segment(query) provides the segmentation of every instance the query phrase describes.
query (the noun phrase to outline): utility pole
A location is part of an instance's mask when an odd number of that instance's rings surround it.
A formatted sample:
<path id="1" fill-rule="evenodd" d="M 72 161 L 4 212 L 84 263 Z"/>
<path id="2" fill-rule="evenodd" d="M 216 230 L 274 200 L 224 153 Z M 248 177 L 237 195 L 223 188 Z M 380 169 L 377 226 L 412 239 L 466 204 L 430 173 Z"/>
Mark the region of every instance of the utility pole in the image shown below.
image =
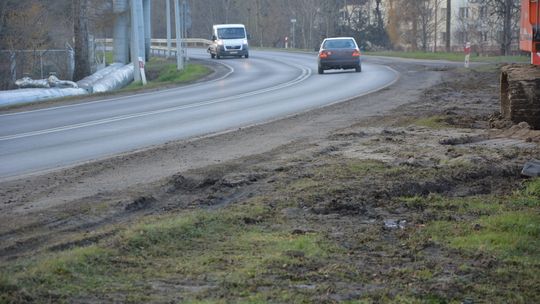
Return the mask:
<path id="1" fill-rule="evenodd" d="M 175 20 L 176 36 L 176 40 L 177 62 L 177 70 L 183 70 L 184 68 L 183 60 L 182 55 L 183 55 L 182 48 L 182 39 L 181 35 L 182 35 L 180 23 L 180 17 L 181 17 L 180 13 L 180 9 L 179 0 L 175 0 Z"/>
<path id="2" fill-rule="evenodd" d="M 171 9 L 170 0 L 165 0 L 166 2 L 166 10 L 167 36 L 167 58 L 170 58 L 171 54 L 171 29 Z"/>
<path id="3" fill-rule="evenodd" d="M 144 32 L 143 15 L 142 0 L 131 0 L 131 60 L 134 65 L 134 80 L 137 82 L 142 81 L 142 77 L 139 65 L 139 58 L 145 58 L 145 49 L 143 41 L 145 35 L 141 36 Z"/>
<path id="4" fill-rule="evenodd" d="M 183 54 L 182 52 L 182 57 L 184 64 L 184 66 L 187 61 L 187 48 L 185 43 L 184 42 L 185 38 L 187 38 L 187 28 L 186 30 L 187 24 L 186 25 L 187 15 L 187 5 L 186 0 L 183 0 L 181 7 L 181 31 L 182 35 L 180 36 L 184 39 L 182 39 L 182 48 Z"/>
<path id="5" fill-rule="evenodd" d="M 151 0 L 143 0 L 143 10 L 144 32 L 144 41 L 145 55 L 144 59 L 147 63 L 149 61 L 151 54 L 151 4 Z"/>

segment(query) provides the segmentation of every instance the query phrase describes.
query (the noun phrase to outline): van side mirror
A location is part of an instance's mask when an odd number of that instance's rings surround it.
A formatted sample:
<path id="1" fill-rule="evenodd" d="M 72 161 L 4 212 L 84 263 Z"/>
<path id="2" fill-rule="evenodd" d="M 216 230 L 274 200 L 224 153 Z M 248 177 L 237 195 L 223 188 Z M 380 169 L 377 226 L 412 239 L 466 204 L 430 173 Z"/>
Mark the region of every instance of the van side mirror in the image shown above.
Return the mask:
<path id="1" fill-rule="evenodd" d="M 214 35 L 212 35 L 212 41 L 216 41 L 217 39 L 218 38 Z"/>
<path id="2" fill-rule="evenodd" d="M 247 39 L 250 40 L 251 39 L 251 35 L 248 33 L 247 35 Z"/>

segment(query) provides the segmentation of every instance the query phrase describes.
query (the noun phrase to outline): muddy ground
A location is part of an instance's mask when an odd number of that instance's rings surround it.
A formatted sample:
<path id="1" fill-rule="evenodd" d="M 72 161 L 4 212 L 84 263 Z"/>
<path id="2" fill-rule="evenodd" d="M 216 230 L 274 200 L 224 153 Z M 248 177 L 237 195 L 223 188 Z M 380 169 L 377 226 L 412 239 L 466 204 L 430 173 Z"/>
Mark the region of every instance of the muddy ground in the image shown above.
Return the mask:
<path id="1" fill-rule="evenodd" d="M 519 190 L 527 179 L 519 173 L 525 161 L 540 157 L 540 132 L 529 130 L 526 125 L 513 125 L 498 119 L 498 72 L 485 66 L 470 71 L 444 64 L 402 62 L 389 63 L 403 75 L 399 82 L 381 92 L 279 121 L 218 135 L 174 143 L 60 170 L 1 182 L 0 221 L 0 264 L 5 268 L 34 257 L 97 244 L 110 244 L 117 232 L 147 217 L 171 215 L 196 210 L 216 210 L 257 200 L 271 210 L 259 216 L 244 218 L 244 224 L 288 231 L 294 236 L 316 234 L 338 247 L 331 258 L 309 261 L 302 251 L 287 251 L 288 258 L 301 260 L 298 265 L 272 265 L 260 275 L 274 281 L 276 290 L 284 289 L 302 294 L 301 298 L 282 298 L 267 294 L 267 302 L 337 302 L 363 300 L 370 302 L 458 302 L 476 303 L 505 301 L 510 293 L 474 289 L 474 281 L 488 286 L 495 276 L 490 270 L 501 261 L 491 255 L 463 253 L 414 236 L 428 223 L 435 220 L 457 220 L 471 215 L 425 207 L 414 198 L 464 198 L 480 196 L 503 197 Z M 236 302 L 247 298 L 229 285 L 198 277 L 196 285 L 202 288 L 179 288 L 180 283 L 152 283 L 148 297 L 130 301 L 171 302 L 196 299 Z M 113 294 L 55 293 L 49 291 L 49 299 L 87 303 L 129 301 L 129 290 Z M 18 301 L 45 302 L 43 290 L 1 289 Z M 529 298 L 540 300 L 535 288 L 523 283 L 524 289 L 511 291 L 523 295 L 509 301 L 527 303 Z M 254 284 L 246 287 L 255 293 L 274 289 Z M 503 278 L 493 286 L 505 286 L 510 278 Z M 424 269 L 438 269 L 422 278 Z M 325 269 L 325 274 L 315 274 L 315 269 Z"/>

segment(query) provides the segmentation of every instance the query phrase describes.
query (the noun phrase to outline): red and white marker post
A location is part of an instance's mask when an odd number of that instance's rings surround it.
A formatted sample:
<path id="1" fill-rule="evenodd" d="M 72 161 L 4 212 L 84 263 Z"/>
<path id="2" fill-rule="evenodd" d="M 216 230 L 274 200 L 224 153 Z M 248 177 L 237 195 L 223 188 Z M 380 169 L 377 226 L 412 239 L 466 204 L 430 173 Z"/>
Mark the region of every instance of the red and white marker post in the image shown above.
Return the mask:
<path id="1" fill-rule="evenodd" d="M 145 77 L 145 72 L 144 67 L 145 69 L 145 63 L 143 58 L 142 57 L 138 57 L 139 68 L 142 82 L 143 85 L 145 85 L 147 84 L 146 75 Z"/>
<path id="2" fill-rule="evenodd" d="M 468 41 L 465 45 L 464 49 L 465 57 L 465 62 L 464 64 L 465 68 L 469 68 L 470 59 L 471 47 L 471 43 L 469 42 Z"/>

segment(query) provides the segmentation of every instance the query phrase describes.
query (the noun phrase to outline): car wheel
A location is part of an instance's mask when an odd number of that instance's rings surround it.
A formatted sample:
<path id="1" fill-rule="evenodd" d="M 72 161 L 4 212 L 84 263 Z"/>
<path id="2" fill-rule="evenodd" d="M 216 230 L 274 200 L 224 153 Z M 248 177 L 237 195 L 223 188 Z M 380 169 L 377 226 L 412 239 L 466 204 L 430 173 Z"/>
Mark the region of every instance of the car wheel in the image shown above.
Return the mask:
<path id="1" fill-rule="evenodd" d="M 361 72 L 362 70 L 362 68 L 360 64 L 355 68 L 356 73 L 357 72 Z"/>
<path id="2" fill-rule="evenodd" d="M 318 74 L 324 74 L 324 69 L 322 67 L 318 67 Z"/>

